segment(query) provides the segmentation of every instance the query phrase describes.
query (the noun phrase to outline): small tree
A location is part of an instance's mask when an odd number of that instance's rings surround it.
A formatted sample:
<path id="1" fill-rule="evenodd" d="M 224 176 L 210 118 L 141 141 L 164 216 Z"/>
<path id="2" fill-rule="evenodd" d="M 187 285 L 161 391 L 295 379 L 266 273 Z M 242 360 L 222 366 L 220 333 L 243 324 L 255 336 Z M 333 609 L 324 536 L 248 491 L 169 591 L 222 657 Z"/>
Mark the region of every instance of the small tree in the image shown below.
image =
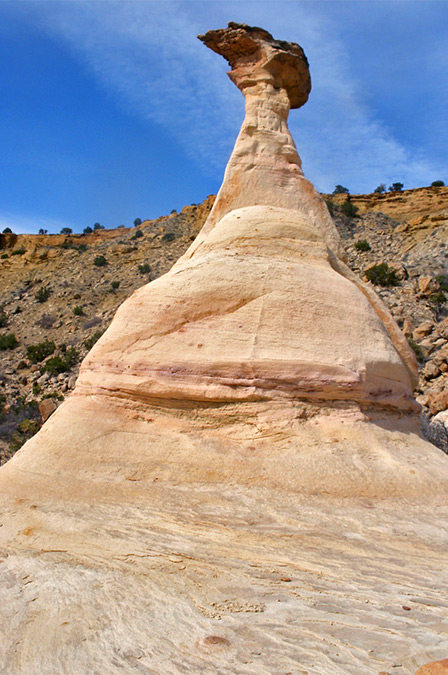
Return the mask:
<path id="1" fill-rule="evenodd" d="M 382 183 L 376 189 L 375 187 L 374 193 L 377 194 L 382 194 L 386 192 L 386 184 Z"/>
<path id="2" fill-rule="evenodd" d="M 98 230 L 105 229 L 105 227 L 101 225 L 101 224 L 97 222 L 97 223 L 94 224 L 93 228 L 95 231 Z"/>
<path id="3" fill-rule="evenodd" d="M 44 235 L 48 234 L 48 230 L 43 228 L 40 228 L 38 232 L 39 235 Z"/>
<path id="4" fill-rule="evenodd" d="M 431 183 L 431 187 L 441 187 L 445 186 L 445 185 L 444 181 L 440 180 L 436 180 Z"/>
<path id="5" fill-rule="evenodd" d="M 400 192 L 403 190 L 404 184 L 399 182 L 395 182 L 397 183 L 393 183 L 389 188 L 389 191 L 392 192 Z"/>
<path id="6" fill-rule="evenodd" d="M 3 234 L 11 234 L 13 233 L 10 227 L 6 227 L 3 231 Z"/>
<path id="7" fill-rule="evenodd" d="M 61 234 L 68 235 L 72 234 L 73 231 L 72 230 L 70 227 L 63 227 L 61 230 Z"/>
<path id="8" fill-rule="evenodd" d="M 89 234 L 93 232 L 93 229 L 89 226 L 87 226 L 87 227 L 83 229 L 83 233 L 85 234 Z"/>
<path id="9" fill-rule="evenodd" d="M 349 189 L 341 185 L 336 185 L 334 191 L 333 189 L 333 194 L 349 194 Z"/>
<path id="10" fill-rule="evenodd" d="M 138 227 L 139 226 L 142 224 L 142 220 L 140 218 L 136 218 L 134 221 L 134 226 Z"/>

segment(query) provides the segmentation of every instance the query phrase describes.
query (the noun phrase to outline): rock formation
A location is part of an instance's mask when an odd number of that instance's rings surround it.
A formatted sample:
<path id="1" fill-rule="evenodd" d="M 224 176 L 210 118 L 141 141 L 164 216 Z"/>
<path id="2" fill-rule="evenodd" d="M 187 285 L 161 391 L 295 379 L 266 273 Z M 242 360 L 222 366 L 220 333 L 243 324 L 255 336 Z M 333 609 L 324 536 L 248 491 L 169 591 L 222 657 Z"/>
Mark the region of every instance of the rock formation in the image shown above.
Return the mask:
<path id="1" fill-rule="evenodd" d="M 412 391 L 416 370 L 415 358 L 383 303 L 343 264 L 339 238 L 323 201 L 303 175 L 300 160 L 287 127 L 288 110 L 304 104 L 311 89 L 307 61 L 299 45 L 274 40 L 265 30 L 234 23 L 200 37 L 206 45 L 230 60 L 231 77 L 246 97 L 246 115 L 214 207 L 201 233 L 169 273 L 135 292 L 119 309 L 110 327 L 83 362 L 75 392 L 0 472 L 3 640 L 0 671 L 23 675 L 43 673 L 259 673 L 288 672 L 331 674 L 394 672 L 412 673 L 425 663 L 446 657 L 446 601 L 439 592 L 446 586 L 448 467 L 445 456 L 419 436 Z"/>

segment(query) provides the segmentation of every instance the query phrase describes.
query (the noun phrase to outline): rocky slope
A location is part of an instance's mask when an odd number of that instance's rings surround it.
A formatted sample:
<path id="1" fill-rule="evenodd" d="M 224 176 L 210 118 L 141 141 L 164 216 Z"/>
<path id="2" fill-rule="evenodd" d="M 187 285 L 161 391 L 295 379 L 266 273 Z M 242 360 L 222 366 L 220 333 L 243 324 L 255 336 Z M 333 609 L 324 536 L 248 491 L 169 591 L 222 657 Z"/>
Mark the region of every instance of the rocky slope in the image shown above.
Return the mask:
<path id="1" fill-rule="evenodd" d="M 107 327 L 119 305 L 137 288 L 165 273 L 186 250 L 201 228 L 216 199 L 211 195 L 202 204 L 187 206 L 181 211 L 131 229 L 100 230 L 88 235 L 2 235 L 0 263 L 2 322 L 0 335 L 15 334 L 18 346 L 0 352 L 1 403 L 4 409 L 0 420 L 0 456 L 4 462 L 34 433 L 74 386 L 80 362 L 96 339 Z M 418 189 L 380 195 L 351 195 L 350 200 L 359 210 L 356 218 L 345 217 L 340 208 L 347 199 L 345 195 L 325 196 L 343 240 L 348 264 L 361 277 L 370 266 L 384 262 L 397 271 L 399 285 L 375 287 L 416 350 L 420 368 L 420 380 L 416 395 L 423 407 L 425 428 L 433 441 L 446 450 L 446 439 L 438 426 L 428 428 L 427 420 L 448 407 L 448 304 L 440 301 L 448 276 L 448 187 Z M 56 356 L 63 358 L 65 348 L 75 348 L 76 356 L 67 360 L 65 372 L 45 372 L 45 363 Z M 45 342 L 54 343 L 56 349 L 40 360 L 38 355 L 30 360 L 28 348 Z M 104 256 L 108 264 L 99 267 L 94 262 L 98 256 Z M 358 251 L 359 241 L 366 241 L 370 248 Z"/>

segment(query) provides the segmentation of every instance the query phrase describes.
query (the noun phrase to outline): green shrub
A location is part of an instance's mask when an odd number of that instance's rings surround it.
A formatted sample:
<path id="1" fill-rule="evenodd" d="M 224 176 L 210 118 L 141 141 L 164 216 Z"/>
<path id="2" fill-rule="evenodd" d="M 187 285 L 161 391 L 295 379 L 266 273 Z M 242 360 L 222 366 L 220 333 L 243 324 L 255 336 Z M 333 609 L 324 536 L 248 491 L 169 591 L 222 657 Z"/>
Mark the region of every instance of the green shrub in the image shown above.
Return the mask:
<path id="1" fill-rule="evenodd" d="M 143 263 L 145 264 L 138 265 L 138 269 L 140 273 L 142 275 L 150 273 L 151 269 L 149 264 L 147 263 Z"/>
<path id="2" fill-rule="evenodd" d="M 93 233 L 93 231 L 92 227 L 88 226 L 87 227 L 83 229 L 83 234 L 88 234 Z"/>
<path id="3" fill-rule="evenodd" d="M 6 395 L 1 392 L 0 393 L 0 419 L 1 419 L 3 415 L 3 411 L 6 403 Z"/>
<path id="4" fill-rule="evenodd" d="M 18 341 L 14 333 L 10 333 L 8 334 L 0 335 L 0 350 L 14 349 L 18 344 Z"/>
<path id="5" fill-rule="evenodd" d="M 91 336 L 84 341 L 84 345 L 90 352 L 90 350 L 102 335 L 104 331 L 98 330 Z"/>
<path id="6" fill-rule="evenodd" d="M 8 254 L 7 253 L 3 253 L 0 257 L 2 258 L 0 259 L 5 259 L 9 258 Z"/>
<path id="7" fill-rule="evenodd" d="M 174 240 L 175 238 L 175 234 L 172 232 L 166 232 L 162 237 L 162 241 L 170 242 Z"/>
<path id="8" fill-rule="evenodd" d="M 5 311 L 4 310 L 4 305 L 0 306 L 0 327 L 5 327 L 8 323 L 8 317 Z"/>
<path id="9" fill-rule="evenodd" d="M 410 346 L 413 350 L 416 356 L 419 361 L 422 361 L 424 357 L 423 352 L 421 348 L 415 341 L 412 337 L 408 337 L 408 342 Z"/>
<path id="10" fill-rule="evenodd" d="M 83 316 L 84 314 L 84 312 L 82 306 L 75 306 L 73 310 L 73 314 L 76 316 Z"/>
<path id="11" fill-rule="evenodd" d="M 15 452 L 21 448 L 24 443 L 37 433 L 40 428 L 39 424 L 36 420 L 26 419 L 19 423 L 17 430 L 14 433 L 9 444 L 9 449 L 13 452 Z"/>
<path id="12" fill-rule="evenodd" d="M 443 274 L 441 274 L 436 276 L 436 280 L 437 280 L 440 286 L 441 291 L 443 291 L 448 292 L 448 278 Z"/>
<path id="13" fill-rule="evenodd" d="M 100 230 L 102 230 L 106 228 L 98 222 L 94 224 L 93 228 L 95 231 Z"/>
<path id="14" fill-rule="evenodd" d="M 341 185 L 336 185 L 334 190 L 333 192 L 334 196 L 336 194 L 347 194 L 349 193 L 349 189 Z"/>
<path id="15" fill-rule="evenodd" d="M 140 218 L 136 218 L 134 221 L 134 226 L 138 227 L 139 226 L 142 224 L 142 220 Z"/>
<path id="16" fill-rule="evenodd" d="M 351 201 L 347 200 L 342 204 L 341 209 L 342 213 L 346 216 L 350 218 L 352 218 L 356 216 L 358 212 L 358 207 L 355 206 Z"/>
<path id="17" fill-rule="evenodd" d="M 134 234 L 130 239 L 133 240 L 135 240 L 144 236 L 142 231 L 141 230 L 137 230 Z"/>
<path id="18" fill-rule="evenodd" d="M 386 192 L 386 184 L 382 183 L 384 184 L 380 184 L 374 191 L 374 194 L 382 194 Z"/>
<path id="19" fill-rule="evenodd" d="M 56 347 L 55 343 L 52 341 L 46 340 L 42 342 L 35 345 L 27 346 L 27 353 L 28 357 L 32 363 L 39 363 L 49 356 L 53 353 Z"/>
<path id="20" fill-rule="evenodd" d="M 429 299 L 430 303 L 434 305 L 438 306 L 445 303 L 447 300 L 447 298 L 443 292 L 444 291 L 438 291 L 430 296 Z"/>
<path id="21" fill-rule="evenodd" d="M 108 263 L 106 259 L 103 255 L 99 255 L 94 258 L 93 264 L 98 267 L 102 267 L 107 265 Z"/>
<path id="22" fill-rule="evenodd" d="M 82 253 L 88 250 L 88 248 L 87 244 L 83 243 L 73 247 L 79 252 Z"/>
<path id="23" fill-rule="evenodd" d="M 23 255 L 26 253 L 26 249 L 24 248 L 18 248 L 20 249 L 16 249 L 11 252 L 11 255 Z"/>
<path id="24" fill-rule="evenodd" d="M 375 285 L 386 286 L 396 286 L 400 284 L 399 279 L 396 271 L 390 268 L 387 263 L 384 262 L 373 266 L 366 270 L 365 275 L 368 280 Z"/>
<path id="25" fill-rule="evenodd" d="M 71 347 L 64 352 L 63 356 L 55 356 L 47 360 L 42 368 L 42 372 L 48 372 L 51 376 L 69 371 L 77 362 L 79 358 L 78 352 L 75 348 Z"/>
<path id="26" fill-rule="evenodd" d="M 443 187 L 445 185 L 444 181 L 440 180 L 435 180 L 437 181 L 433 181 L 431 184 L 432 187 Z"/>
<path id="27" fill-rule="evenodd" d="M 363 239 L 356 241 L 354 246 L 357 251 L 364 252 L 371 250 L 371 247 L 368 241 L 364 239 Z"/>
<path id="28" fill-rule="evenodd" d="M 39 384 L 36 382 L 34 382 L 32 386 L 32 392 L 34 396 L 36 396 L 41 392 L 41 388 Z"/>
<path id="29" fill-rule="evenodd" d="M 63 227 L 61 230 L 61 234 L 69 235 L 73 233 L 73 232 L 72 228 L 68 227 Z"/>
<path id="30" fill-rule="evenodd" d="M 6 227 L 5 229 L 4 227 L 3 234 L 11 234 L 13 233 L 11 228 L 10 227 Z"/>
<path id="31" fill-rule="evenodd" d="M 52 292 L 50 288 L 51 287 L 46 286 L 41 288 L 36 292 L 35 296 L 36 300 L 40 303 L 43 303 L 47 301 L 50 296 Z"/>
<path id="32" fill-rule="evenodd" d="M 120 285 L 120 281 L 115 280 L 111 282 L 111 287 L 112 291 L 114 291 L 118 289 Z"/>

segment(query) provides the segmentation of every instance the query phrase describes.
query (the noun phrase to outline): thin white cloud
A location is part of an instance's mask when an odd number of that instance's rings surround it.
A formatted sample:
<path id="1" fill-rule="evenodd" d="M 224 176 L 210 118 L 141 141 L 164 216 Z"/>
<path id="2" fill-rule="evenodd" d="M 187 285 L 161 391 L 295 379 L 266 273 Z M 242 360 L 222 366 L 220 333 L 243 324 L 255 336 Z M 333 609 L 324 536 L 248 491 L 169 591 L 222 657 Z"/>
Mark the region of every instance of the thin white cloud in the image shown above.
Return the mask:
<path id="1" fill-rule="evenodd" d="M 132 112 L 166 127 L 191 156 L 214 175 L 221 175 L 244 114 L 242 96 L 225 76 L 226 62 L 199 43 L 196 38 L 198 32 L 225 25 L 229 19 L 264 26 L 277 37 L 299 41 L 305 48 L 311 63 L 313 90 L 309 103 L 302 109 L 291 114 L 290 125 L 304 163 L 305 174 L 322 190 L 331 190 L 336 182 L 346 184 L 354 191 L 370 191 L 379 183 L 399 180 L 411 188 L 443 175 L 444 165 L 425 156 L 424 151 L 407 147 L 395 137 L 384 121 L 377 119 L 365 100 L 363 86 L 353 78 L 345 45 L 338 35 L 334 21 L 325 15 L 323 5 L 307 2 L 185 2 L 165 1 L 39 3 L 33 7 L 47 28 L 66 41 L 95 73 L 98 80 Z"/>

